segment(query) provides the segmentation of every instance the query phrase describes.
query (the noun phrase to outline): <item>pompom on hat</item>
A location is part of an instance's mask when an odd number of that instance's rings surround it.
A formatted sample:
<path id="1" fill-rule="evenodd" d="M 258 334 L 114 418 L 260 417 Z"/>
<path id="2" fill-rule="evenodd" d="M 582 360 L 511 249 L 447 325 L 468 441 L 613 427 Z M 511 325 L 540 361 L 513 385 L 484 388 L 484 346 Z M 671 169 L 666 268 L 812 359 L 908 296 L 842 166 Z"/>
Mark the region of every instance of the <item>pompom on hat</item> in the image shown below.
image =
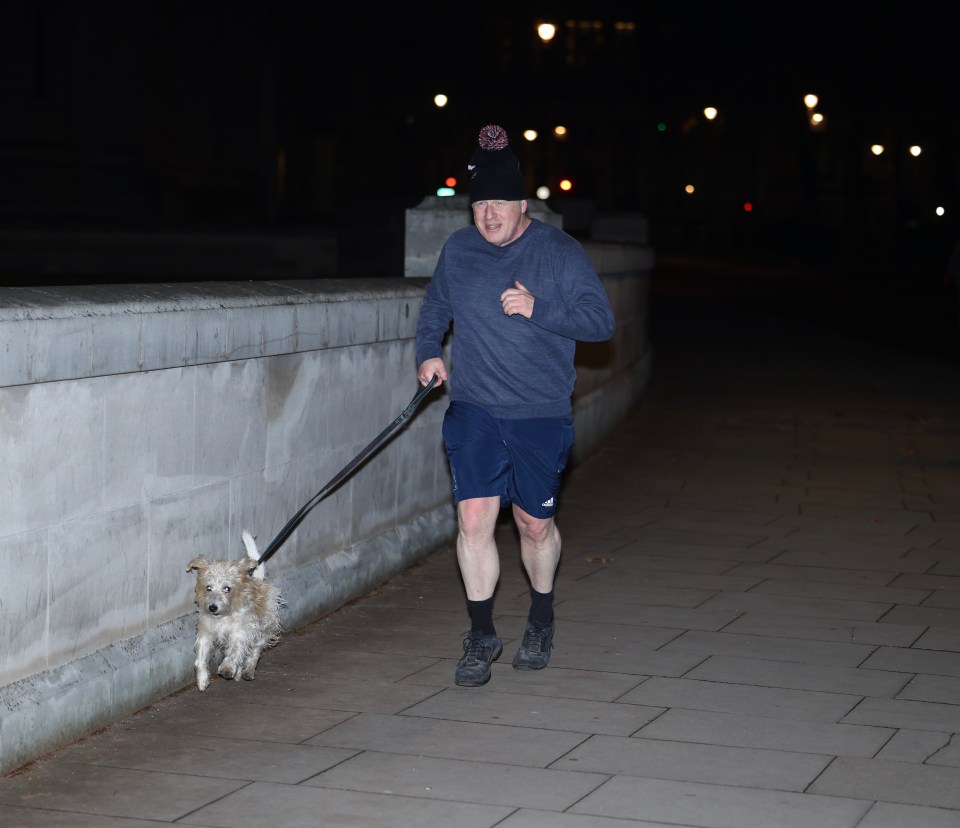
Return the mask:
<path id="1" fill-rule="evenodd" d="M 501 126 L 490 124 L 480 130 L 478 142 L 480 147 L 474 152 L 467 169 L 470 174 L 469 189 L 469 197 L 471 205 L 478 201 L 497 200 L 516 201 L 528 198 L 516 155 L 510 147 L 507 133 Z"/>

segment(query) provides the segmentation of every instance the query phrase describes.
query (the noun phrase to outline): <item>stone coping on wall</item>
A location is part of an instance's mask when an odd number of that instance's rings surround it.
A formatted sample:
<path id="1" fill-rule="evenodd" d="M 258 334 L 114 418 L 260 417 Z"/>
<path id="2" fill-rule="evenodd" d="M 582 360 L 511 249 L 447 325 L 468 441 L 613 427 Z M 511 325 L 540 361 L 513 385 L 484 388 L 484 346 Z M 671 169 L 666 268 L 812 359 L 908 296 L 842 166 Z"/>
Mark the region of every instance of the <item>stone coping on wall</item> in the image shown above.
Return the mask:
<path id="1" fill-rule="evenodd" d="M 0 288 L 0 387 L 169 368 L 409 338 L 414 336 L 423 282 L 399 279 L 315 279 L 305 280 Z"/>
<path id="2" fill-rule="evenodd" d="M 130 313 L 144 313 L 226 308 L 256 305 L 275 305 L 300 304 L 321 301 L 348 301 L 410 295 L 418 291 L 411 289 L 409 279 L 305 279 L 276 281 L 206 281 L 175 283 L 112 284 L 73 286 L 13 287 L 0 288 L 0 322 L 27 319 L 102 316 Z"/>
<path id="3" fill-rule="evenodd" d="M 384 341 L 414 336 L 418 307 L 427 277 L 392 279 L 307 279 L 297 280 L 118 284 L 0 288 L 0 387 L 160 369 Z M 639 273 L 651 271 L 654 261 L 652 247 L 614 242 L 584 242 L 584 248 L 600 275 Z"/>

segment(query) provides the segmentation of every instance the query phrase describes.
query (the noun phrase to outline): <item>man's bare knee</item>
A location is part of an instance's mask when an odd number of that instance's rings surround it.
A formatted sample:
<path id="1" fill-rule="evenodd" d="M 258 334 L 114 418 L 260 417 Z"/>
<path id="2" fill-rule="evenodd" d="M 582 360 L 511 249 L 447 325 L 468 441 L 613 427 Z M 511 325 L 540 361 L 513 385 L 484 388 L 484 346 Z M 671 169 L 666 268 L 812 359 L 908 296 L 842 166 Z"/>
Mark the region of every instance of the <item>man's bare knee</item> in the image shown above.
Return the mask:
<path id="1" fill-rule="evenodd" d="M 458 523 L 460 533 L 468 538 L 493 534 L 499 509 L 499 498 L 475 498 L 461 501 L 458 505 Z"/>
<path id="2" fill-rule="evenodd" d="M 548 541 L 555 531 L 555 522 L 553 518 L 535 518 L 517 507 L 514 511 L 514 516 L 521 538 L 535 545 L 540 545 Z"/>

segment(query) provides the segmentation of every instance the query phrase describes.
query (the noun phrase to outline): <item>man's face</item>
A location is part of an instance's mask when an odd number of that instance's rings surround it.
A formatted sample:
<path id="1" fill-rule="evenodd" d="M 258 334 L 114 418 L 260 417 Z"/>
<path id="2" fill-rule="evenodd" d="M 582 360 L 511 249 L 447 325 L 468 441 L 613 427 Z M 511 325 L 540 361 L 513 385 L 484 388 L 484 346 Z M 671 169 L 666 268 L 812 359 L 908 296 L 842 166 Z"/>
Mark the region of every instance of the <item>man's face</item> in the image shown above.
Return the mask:
<path id="1" fill-rule="evenodd" d="M 527 206 L 527 201 L 486 200 L 474 202 L 472 206 L 474 223 L 485 240 L 492 244 L 499 246 L 505 246 L 520 236 L 523 225 L 523 219 Z"/>

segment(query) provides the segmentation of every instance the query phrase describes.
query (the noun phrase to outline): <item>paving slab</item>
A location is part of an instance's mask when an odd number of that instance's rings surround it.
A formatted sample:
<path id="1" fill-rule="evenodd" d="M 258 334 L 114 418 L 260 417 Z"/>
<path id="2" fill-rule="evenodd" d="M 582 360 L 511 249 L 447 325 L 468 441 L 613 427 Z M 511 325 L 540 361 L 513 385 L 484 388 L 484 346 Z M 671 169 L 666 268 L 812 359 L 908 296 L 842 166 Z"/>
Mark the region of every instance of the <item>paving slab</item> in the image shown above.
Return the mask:
<path id="1" fill-rule="evenodd" d="M 953 734 L 943 732 L 912 730 L 908 728 L 899 728 L 893 731 L 893 735 L 880 751 L 875 754 L 874 758 L 886 761 L 923 763 L 930 757 L 935 755 L 950 743 Z"/>
<path id="2" fill-rule="evenodd" d="M 262 828 L 267 825 L 288 828 L 315 828 L 319 825 L 331 828 L 354 828 L 358 826 L 377 826 L 381 828 L 448 828 L 453 825 L 469 828 L 494 828 L 513 810 L 504 806 L 431 800 L 420 797 L 403 796 L 384 791 L 373 793 L 337 790 L 307 785 L 279 785 L 267 783 L 255 783 L 200 809 L 181 820 L 181 824 L 220 828 Z"/>
<path id="3" fill-rule="evenodd" d="M 626 703 L 734 713 L 752 713 L 759 716 L 827 722 L 839 721 L 861 701 L 860 696 L 805 690 L 799 690 L 696 680 L 683 678 L 676 679 L 654 676 L 624 695 L 619 701 Z"/>
<path id="4" fill-rule="evenodd" d="M 922 625 L 896 625 L 882 621 L 875 622 L 825 618 L 804 617 L 801 624 L 796 617 L 768 613 L 746 612 L 724 628 L 724 632 L 748 635 L 766 635 L 777 638 L 846 642 L 864 645 L 917 646 L 930 631 Z"/>
<path id="5" fill-rule="evenodd" d="M 578 771 L 570 772 L 461 760 L 441 759 L 365 751 L 335 767 L 317 775 L 304 784 L 315 786 L 486 805 L 500 805 L 534 808 L 562 812 L 591 792 L 608 779 L 608 775 Z M 389 790 L 383 790 L 384 779 L 397 780 Z"/>
<path id="6" fill-rule="evenodd" d="M 848 723 L 925 730 L 940 732 L 960 733 L 960 705 L 895 699 L 880 699 L 864 698 L 850 713 L 843 717 L 842 721 Z"/>
<path id="7" fill-rule="evenodd" d="M 684 678 L 735 684 L 787 688 L 883 698 L 896 696 L 904 687 L 909 679 L 902 673 L 844 667 L 817 666 L 769 660 L 719 656 L 711 656 L 686 674 Z"/>
<path id="8" fill-rule="evenodd" d="M 801 633 L 808 619 L 793 616 L 790 620 L 798 634 L 789 638 L 770 635 L 755 635 L 713 631 L 691 628 L 662 647 L 659 652 L 700 654 L 703 658 L 717 654 L 754 658 L 766 658 L 776 661 L 791 661 L 805 664 L 831 666 L 857 666 L 872 655 L 876 648 L 867 644 L 855 643 L 849 639 L 845 642 L 824 641 L 812 636 L 805 636 Z M 815 629 L 821 629 L 815 619 L 812 625 Z M 891 669 L 877 663 L 877 669 Z"/>
<path id="9" fill-rule="evenodd" d="M 883 750 L 902 732 L 891 728 L 840 724 L 805 720 L 792 720 L 741 713 L 731 713 L 672 708 L 665 711 L 635 733 L 635 737 L 731 746 L 760 748 L 833 755 L 871 757 Z"/>
<path id="10" fill-rule="evenodd" d="M 589 737 L 582 733 L 481 723 L 450 721 L 408 716 L 390 716 L 371 714 L 361 714 L 308 740 L 305 744 L 364 750 L 378 750 L 454 759 L 466 757 L 476 760 L 522 766 L 545 767 Z"/>
<path id="11" fill-rule="evenodd" d="M 595 772 L 612 776 L 628 776 L 667 779 L 788 791 L 804 791 L 822 772 L 834 757 L 807 753 L 649 739 L 597 735 L 591 737 L 552 764 L 552 768 Z"/>
<path id="12" fill-rule="evenodd" d="M 926 764 L 869 760 L 852 757 L 837 757 L 809 788 L 811 793 L 833 795 L 898 803 L 960 809 L 960 768 Z"/>
<path id="13" fill-rule="evenodd" d="M 460 689 L 446 690 L 407 709 L 405 715 L 426 717 L 451 721 L 464 721 L 499 724 L 592 734 L 630 735 L 661 713 L 662 708 L 612 702 L 604 702 L 520 693 L 518 687 L 512 692 L 488 692 L 466 701 Z"/>
<path id="14" fill-rule="evenodd" d="M 857 828 L 904 828 L 904 826 L 922 826 L 922 828 L 958 828 L 960 824 L 960 814 L 953 810 L 941 809 L 923 806 L 910 806 L 878 802 L 870 810 L 863 820 L 857 824 Z"/>
<path id="15" fill-rule="evenodd" d="M 93 815 L 150 819 L 163 822 L 170 822 L 183 818 L 209 803 L 218 801 L 232 792 L 243 788 L 249 783 L 241 779 L 219 778 L 188 772 L 151 771 L 74 762 L 65 757 L 61 761 L 33 766 L 30 773 L 4 777 L 0 792 L 0 804 L 25 806 L 28 802 L 32 808 Z"/>
<path id="16" fill-rule="evenodd" d="M 847 828 L 856 825 L 872 803 L 866 800 L 756 789 L 748 787 L 694 783 L 642 778 L 615 777 L 572 808 L 573 812 L 625 819 L 670 820 L 671 824 L 704 828 Z"/>

